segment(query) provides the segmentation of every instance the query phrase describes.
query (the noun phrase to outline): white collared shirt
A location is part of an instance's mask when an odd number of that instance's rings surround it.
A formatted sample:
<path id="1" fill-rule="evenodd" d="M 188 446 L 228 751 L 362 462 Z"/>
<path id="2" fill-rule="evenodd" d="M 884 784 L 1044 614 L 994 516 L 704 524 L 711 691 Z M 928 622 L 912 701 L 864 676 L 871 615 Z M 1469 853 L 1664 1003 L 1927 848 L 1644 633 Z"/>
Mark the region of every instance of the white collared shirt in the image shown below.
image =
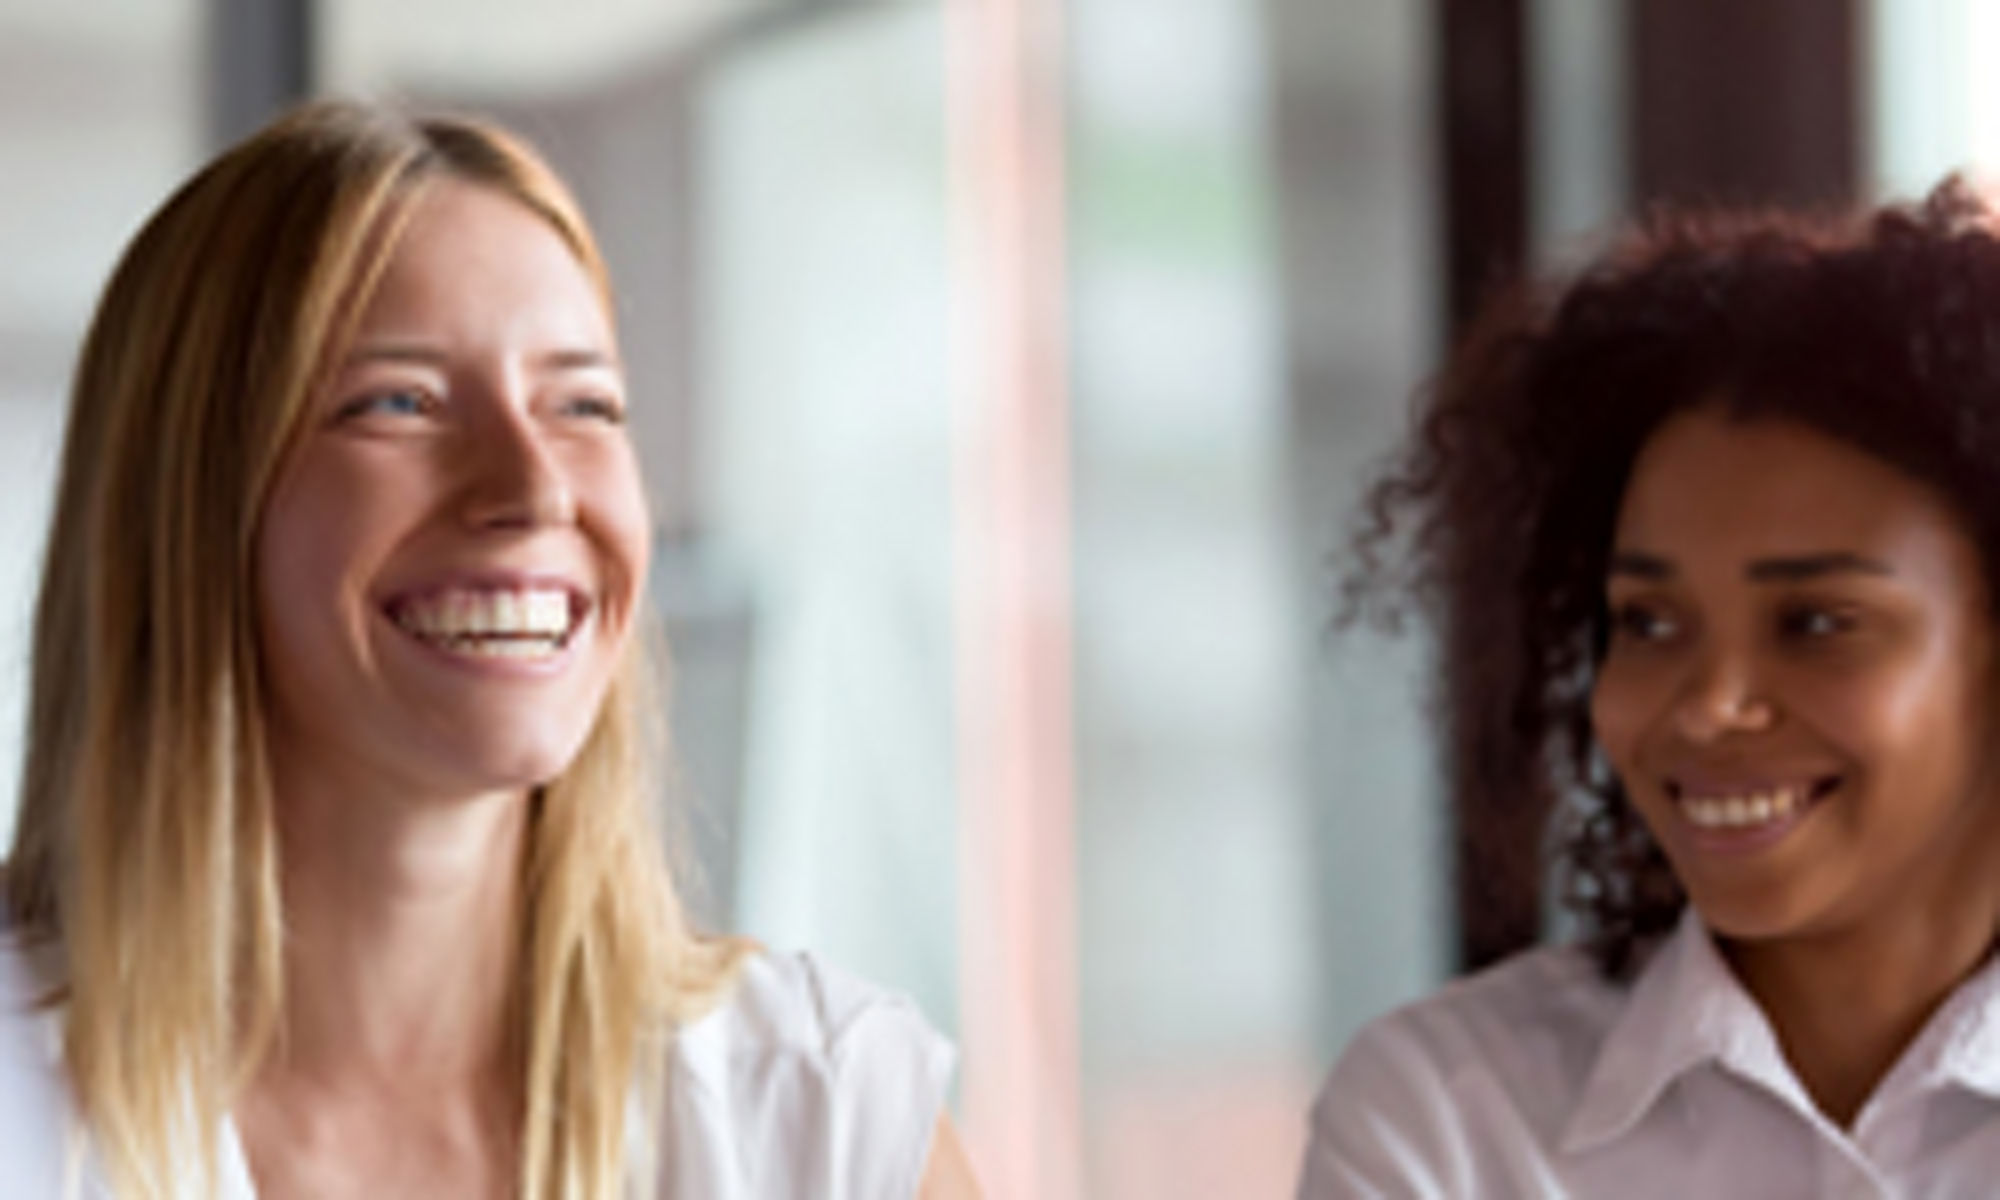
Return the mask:
<path id="1" fill-rule="evenodd" d="M 1784 1059 L 1769 1022 L 1727 966 L 1691 910 L 1628 988 L 1605 982 L 1579 949 L 1532 950 L 1372 1023 L 1349 1044 L 1319 1097 L 1299 1196 L 1304 1200 L 1362 1197 L 1579 1197 L 1813 1200 L 2000 1197 L 2000 963 L 1989 962 L 1947 998 L 1867 1101 L 1848 1131 L 1821 1115 Z"/>
<path id="2" fill-rule="evenodd" d="M 800 954 L 761 954 L 751 957 L 727 1002 L 679 1032 L 675 1038 L 659 1156 L 661 1200 L 907 1200 L 916 1194 L 946 1097 L 955 1052 L 908 1000 Z M 9 1200 L 101 1199 L 108 1193 L 95 1166 L 82 1155 L 63 1066 L 59 1015 L 37 1003 L 46 988 L 26 956 L 0 929 L 0 1199 Z M 255 1200 L 255 1188 L 232 1122 L 219 1131 L 219 1200 Z"/>

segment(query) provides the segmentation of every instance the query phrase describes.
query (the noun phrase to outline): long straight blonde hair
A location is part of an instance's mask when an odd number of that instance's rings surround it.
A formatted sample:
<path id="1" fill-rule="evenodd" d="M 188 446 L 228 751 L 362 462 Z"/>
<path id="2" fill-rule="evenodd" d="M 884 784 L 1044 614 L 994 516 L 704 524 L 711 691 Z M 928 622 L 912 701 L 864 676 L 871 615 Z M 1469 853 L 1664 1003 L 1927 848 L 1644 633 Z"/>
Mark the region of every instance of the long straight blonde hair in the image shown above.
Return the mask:
<path id="1" fill-rule="evenodd" d="M 344 346 L 421 188 L 442 177 L 496 189 L 549 221 L 610 300 L 603 264 L 577 206 L 555 175 L 523 144 L 479 121 L 407 118 L 372 106 L 327 101 L 298 109 L 209 164 L 179 189 L 134 238 L 103 295 L 77 368 L 34 631 L 31 707 L 21 809 L 5 876 L 5 902 L 15 929 L 61 964 L 52 999 L 64 1003 L 64 1057 L 90 1148 L 119 1196 L 154 1198 L 213 1193 L 218 1127 L 272 1043 L 284 1004 L 283 918 L 254 607 L 254 544 L 267 494 L 319 379 Z M 522 1072 L 520 1195 L 595 1200 L 620 1192 L 627 1158 L 627 1108 L 634 1095 L 657 1098 L 666 1037 L 728 988 L 745 946 L 696 935 L 682 914 L 652 815 L 659 750 L 642 639 L 636 638 L 576 761 L 532 797 L 516 980 Z"/>

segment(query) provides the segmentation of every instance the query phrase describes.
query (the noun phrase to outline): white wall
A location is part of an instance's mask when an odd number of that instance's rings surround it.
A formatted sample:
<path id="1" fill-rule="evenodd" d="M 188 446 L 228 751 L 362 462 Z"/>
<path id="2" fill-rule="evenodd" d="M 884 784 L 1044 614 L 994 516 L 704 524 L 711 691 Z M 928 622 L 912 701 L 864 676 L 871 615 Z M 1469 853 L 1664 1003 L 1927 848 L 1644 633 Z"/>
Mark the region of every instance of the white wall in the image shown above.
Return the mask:
<path id="1" fill-rule="evenodd" d="M 0 264 L 0 443 L 0 832 L 11 831 L 17 792 L 29 616 L 54 476 L 54 462 L 72 356 L 97 295 L 126 239 L 198 157 L 200 101 L 196 60 L 197 0 L 107 0 L 83 5 L 54 0 L 0 0 Z"/>
<path id="2" fill-rule="evenodd" d="M 0 506 L 0 778 L 6 781 L 0 797 L 0 846 L 12 832 L 20 764 L 32 609 L 50 494 L 53 488 L 61 410 L 47 394 L 14 397 L 0 392 L 0 484 L 7 492 Z"/>

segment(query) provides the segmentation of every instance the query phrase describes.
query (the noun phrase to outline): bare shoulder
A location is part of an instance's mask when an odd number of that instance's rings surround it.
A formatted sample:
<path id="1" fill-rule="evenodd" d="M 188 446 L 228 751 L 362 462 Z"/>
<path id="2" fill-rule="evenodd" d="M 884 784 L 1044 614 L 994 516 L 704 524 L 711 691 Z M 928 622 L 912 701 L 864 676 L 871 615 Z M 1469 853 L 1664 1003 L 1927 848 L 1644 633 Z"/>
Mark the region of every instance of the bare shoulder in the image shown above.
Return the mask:
<path id="1" fill-rule="evenodd" d="M 982 1200 L 983 1194 L 979 1187 L 972 1163 L 953 1123 L 948 1116 L 940 1116 L 933 1134 L 930 1149 L 917 1200 Z"/>

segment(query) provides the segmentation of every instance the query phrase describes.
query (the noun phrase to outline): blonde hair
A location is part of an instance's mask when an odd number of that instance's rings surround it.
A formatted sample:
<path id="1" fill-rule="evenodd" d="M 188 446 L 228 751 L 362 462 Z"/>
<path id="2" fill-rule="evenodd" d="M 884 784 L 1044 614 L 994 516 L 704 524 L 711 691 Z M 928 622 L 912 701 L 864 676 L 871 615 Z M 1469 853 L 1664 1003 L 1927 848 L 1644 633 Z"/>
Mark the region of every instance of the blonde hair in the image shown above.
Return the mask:
<path id="1" fill-rule="evenodd" d="M 27 762 L 4 899 L 16 929 L 59 961 L 66 1065 L 92 1147 L 119 1196 L 178 1197 L 191 1175 L 213 1190 L 216 1130 L 273 1040 L 283 1002 L 282 915 L 255 626 L 254 547 L 263 504 L 317 379 L 345 342 L 425 181 L 448 177 L 496 189 L 549 221 L 610 300 L 602 262 L 576 205 L 556 176 L 523 144 L 478 121 L 406 118 L 366 105 L 325 101 L 296 110 L 199 171 L 140 230 L 109 282 L 79 359 L 36 619 Z M 657 752 L 642 642 L 636 638 L 576 761 L 535 795 L 529 826 L 517 981 L 523 1061 L 521 1195 L 602 1198 L 620 1190 L 633 1092 L 657 1098 L 668 1035 L 717 999 L 733 978 L 744 945 L 695 935 L 678 903 L 652 816 Z"/>

